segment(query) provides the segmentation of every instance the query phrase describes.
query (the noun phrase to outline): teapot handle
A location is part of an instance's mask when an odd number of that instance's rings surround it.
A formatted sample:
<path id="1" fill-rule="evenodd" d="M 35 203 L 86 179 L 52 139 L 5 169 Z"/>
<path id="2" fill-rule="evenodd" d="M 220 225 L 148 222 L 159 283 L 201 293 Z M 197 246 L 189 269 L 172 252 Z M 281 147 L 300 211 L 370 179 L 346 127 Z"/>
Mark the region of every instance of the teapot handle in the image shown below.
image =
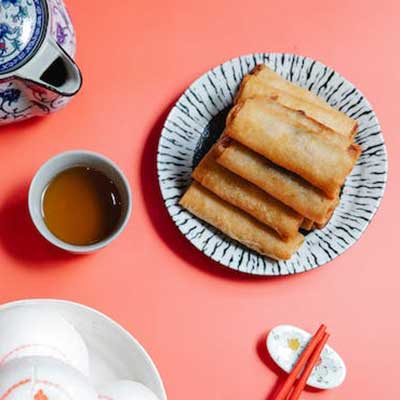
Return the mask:
<path id="1" fill-rule="evenodd" d="M 51 38 L 44 42 L 34 57 L 30 61 L 17 71 L 17 77 L 33 82 L 51 91 L 63 96 L 72 96 L 78 92 L 82 84 L 82 76 L 80 71 L 73 59 Z"/>

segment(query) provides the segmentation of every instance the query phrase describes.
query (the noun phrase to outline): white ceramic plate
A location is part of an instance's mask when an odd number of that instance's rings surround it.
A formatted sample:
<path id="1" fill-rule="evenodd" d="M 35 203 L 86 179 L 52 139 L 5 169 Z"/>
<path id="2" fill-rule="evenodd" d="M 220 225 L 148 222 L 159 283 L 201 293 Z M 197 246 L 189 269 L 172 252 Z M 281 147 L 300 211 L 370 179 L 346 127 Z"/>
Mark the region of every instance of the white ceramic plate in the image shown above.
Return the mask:
<path id="1" fill-rule="evenodd" d="M 155 365 L 148 354 L 136 339 L 128 332 L 114 321 L 100 312 L 86 306 L 67 301 L 57 300 L 36 299 L 32 300 L 26 300 L 9 303 L 0 306 L 0 313 L 11 308 L 25 306 L 43 309 L 49 309 L 58 313 L 71 323 L 81 335 L 88 347 L 90 362 L 90 379 L 96 388 L 108 382 L 123 379 L 129 379 L 141 382 L 153 391 L 160 400 L 166 400 L 167 398 L 163 383 Z"/>
<path id="2" fill-rule="evenodd" d="M 301 329 L 291 325 L 280 325 L 273 328 L 270 332 L 267 339 L 267 348 L 272 358 L 282 369 L 288 373 L 292 370 L 301 354 L 307 345 L 311 338 L 311 334 Z M 314 368 L 307 382 L 307 385 L 321 389 L 331 389 L 337 387 L 342 384 L 346 376 L 346 367 L 339 354 L 328 345 L 325 345 L 321 353 L 320 360 Z"/>
<path id="3" fill-rule="evenodd" d="M 344 252 L 360 238 L 377 210 L 385 189 L 387 170 L 387 154 L 379 123 L 368 101 L 356 87 L 332 69 L 312 59 L 291 54 L 271 53 L 259 53 L 233 59 L 207 72 L 192 84 L 179 99 L 169 114 L 161 134 L 157 159 L 159 183 L 166 206 L 172 218 L 180 230 L 192 244 L 212 259 L 232 269 L 247 273 L 261 275 L 285 275 L 307 271 L 329 262 Z M 230 239 L 179 206 L 178 202 L 191 181 L 190 175 L 194 167 L 219 136 L 224 128 L 226 116 L 242 78 L 253 69 L 255 65 L 265 63 L 287 79 L 307 88 L 322 97 L 331 105 L 358 120 L 359 126 L 355 141 L 362 146 L 362 154 L 343 188 L 340 203 L 328 225 L 322 230 L 314 231 L 308 234 L 302 247 L 289 261 L 274 261 L 255 252 Z"/>

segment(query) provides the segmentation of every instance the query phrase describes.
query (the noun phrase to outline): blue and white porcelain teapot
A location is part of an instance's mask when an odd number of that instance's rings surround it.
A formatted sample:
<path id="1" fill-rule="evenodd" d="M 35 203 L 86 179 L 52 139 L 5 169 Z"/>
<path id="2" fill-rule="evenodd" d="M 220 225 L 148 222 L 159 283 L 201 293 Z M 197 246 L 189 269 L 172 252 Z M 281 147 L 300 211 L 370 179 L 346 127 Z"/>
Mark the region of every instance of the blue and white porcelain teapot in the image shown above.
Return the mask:
<path id="1" fill-rule="evenodd" d="M 76 45 L 75 34 L 69 16 L 62 0 L 0 0 L 0 125 L 25 119 L 37 115 L 44 115 L 62 108 L 80 89 L 82 81 L 80 72 L 73 59 Z"/>

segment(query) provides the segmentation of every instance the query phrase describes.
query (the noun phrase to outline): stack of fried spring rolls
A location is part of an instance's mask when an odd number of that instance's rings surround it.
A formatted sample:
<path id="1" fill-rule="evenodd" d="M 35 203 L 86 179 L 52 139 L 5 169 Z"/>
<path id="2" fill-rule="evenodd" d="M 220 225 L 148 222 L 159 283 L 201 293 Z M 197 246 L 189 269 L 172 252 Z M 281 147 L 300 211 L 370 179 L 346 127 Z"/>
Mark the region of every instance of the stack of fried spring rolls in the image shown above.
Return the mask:
<path id="1" fill-rule="evenodd" d="M 313 143 L 301 144 L 301 139 L 296 137 L 297 153 L 311 150 L 308 147 L 314 147 L 314 151 L 321 146 L 321 151 L 328 151 L 328 156 L 334 156 L 329 151 L 329 146 L 315 142 L 315 136 L 319 135 L 347 150 L 348 155 L 338 154 L 347 158 L 349 172 L 358 158 L 361 151 L 360 147 L 352 143 L 357 129 L 357 122 L 341 112 L 334 109 L 320 97 L 305 89 L 289 82 L 265 65 L 257 65 L 252 73 L 244 77 L 236 98 L 238 108 L 247 100 L 259 98 L 274 100 L 285 114 L 284 121 L 292 118 L 295 126 L 300 124 L 305 127 L 307 132 L 312 132 L 314 136 Z M 326 225 L 339 202 L 340 183 L 344 175 L 335 183 L 331 181 L 327 191 L 322 190 L 315 185 L 315 181 L 307 181 L 298 169 L 291 169 L 287 164 L 274 161 L 268 162 L 263 152 L 256 152 L 242 145 L 238 141 L 225 139 L 220 143 L 219 148 L 220 155 L 217 162 L 258 186 L 305 217 L 301 228 L 308 230 L 315 228 L 320 229 Z M 308 159 L 312 164 L 308 166 L 317 170 L 316 160 L 306 153 Z M 318 156 L 321 164 L 325 157 Z M 238 111 L 232 111 L 230 118 Z M 306 133 L 301 128 L 300 133 Z M 340 165 L 346 171 L 345 165 Z M 291 130 L 297 133 L 298 129 Z"/>
<path id="2" fill-rule="evenodd" d="M 304 237 L 298 231 L 304 218 L 289 207 L 274 198 L 261 189 L 218 164 L 215 159 L 219 152 L 217 143 L 202 160 L 193 172 L 192 176 L 196 182 L 192 184 L 181 199 L 180 204 L 190 212 L 214 226 L 232 238 L 242 243 L 248 247 L 274 259 L 289 259 L 304 241 Z"/>
<path id="3" fill-rule="evenodd" d="M 289 259 L 305 239 L 298 231 L 300 226 L 304 229 L 320 228 L 326 224 L 336 207 L 340 188 L 359 155 L 359 148 L 351 143 L 357 124 L 344 114 L 333 109 L 321 99 L 309 92 L 288 82 L 264 66 L 259 66 L 243 80 L 237 99 L 237 105 L 232 110 L 227 120 L 226 134 L 211 150 L 194 171 L 193 178 L 200 184 L 193 184 L 181 200 L 181 205 L 235 239 L 263 254 L 276 259 Z"/>

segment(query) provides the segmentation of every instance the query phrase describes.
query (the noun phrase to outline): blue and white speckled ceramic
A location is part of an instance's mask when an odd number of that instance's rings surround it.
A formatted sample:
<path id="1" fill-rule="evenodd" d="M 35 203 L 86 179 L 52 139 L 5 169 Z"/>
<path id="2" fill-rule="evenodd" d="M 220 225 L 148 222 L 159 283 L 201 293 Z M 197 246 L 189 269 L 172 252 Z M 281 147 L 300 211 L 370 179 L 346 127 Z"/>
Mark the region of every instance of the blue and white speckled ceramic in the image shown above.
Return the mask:
<path id="1" fill-rule="evenodd" d="M 0 0 L 0 124 L 5 124 L 25 119 L 33 116 L 42 115 L 59 110 L 79 91 L 82 81 L 80 72 L 73 59 L 76 47 L 75 34 L 70 18 L 62 0 Z"/>
<path id="2" fill-rule="evenodd" d="M 302 353 L 311 339 L 311 334 L 293 325 L 280 325 L 273 328 L 269 334 L 266 342 L 267 348 L 271 356 L 275 363 L 288 373 L 293 369 L 299 358 Z M 345 379 L 346 375 L 346 367 L 344 362 L 337 352 L 328 345 L 325 345 L 322 351 L 318 362 L 313 369 L 311 374 L 307 381 L 307 385 L 320 389 L 330 389 L 335 388 L 341 385 Z"/>
<path id="3" fill-rule="evenodd" d="M 368 226 L 378 208 L 385 189 L 387 176 L 387 157 L 385 144 L 378 120 L 371 106 L 363 94 L 352 84 L 331 68 L 307 57 L 283 53 L 255 53 L 230 60 L 212 69 L 196 80 L 183 94 L 172 109 L 162 130 L 157 157 L 158 176 L 162 195 L 169 213 L 183 235 L 197 248 L 213 260 L 229 268 L 249 274 L 273 276 L 301 273 L 322 266 L 342 254 L 359 239 Z M 345 113 L 358 121 L 358 131 L 354 139 L 362 148 L 362 154 L 343 187 L 339 205 L 325 228 L 307 233 L 302 247 L 287 261 L 276 261 L 255 252 L 228 237 L 182 208 L 179 201 L 191 181 L 191 173 L 200 160 L 224 130 L 227 113 L 231 107 L 242 78 L 260 64 L 266 64 L 286 79 L 310 90 L 324 99 L 333 107 Z"/>

